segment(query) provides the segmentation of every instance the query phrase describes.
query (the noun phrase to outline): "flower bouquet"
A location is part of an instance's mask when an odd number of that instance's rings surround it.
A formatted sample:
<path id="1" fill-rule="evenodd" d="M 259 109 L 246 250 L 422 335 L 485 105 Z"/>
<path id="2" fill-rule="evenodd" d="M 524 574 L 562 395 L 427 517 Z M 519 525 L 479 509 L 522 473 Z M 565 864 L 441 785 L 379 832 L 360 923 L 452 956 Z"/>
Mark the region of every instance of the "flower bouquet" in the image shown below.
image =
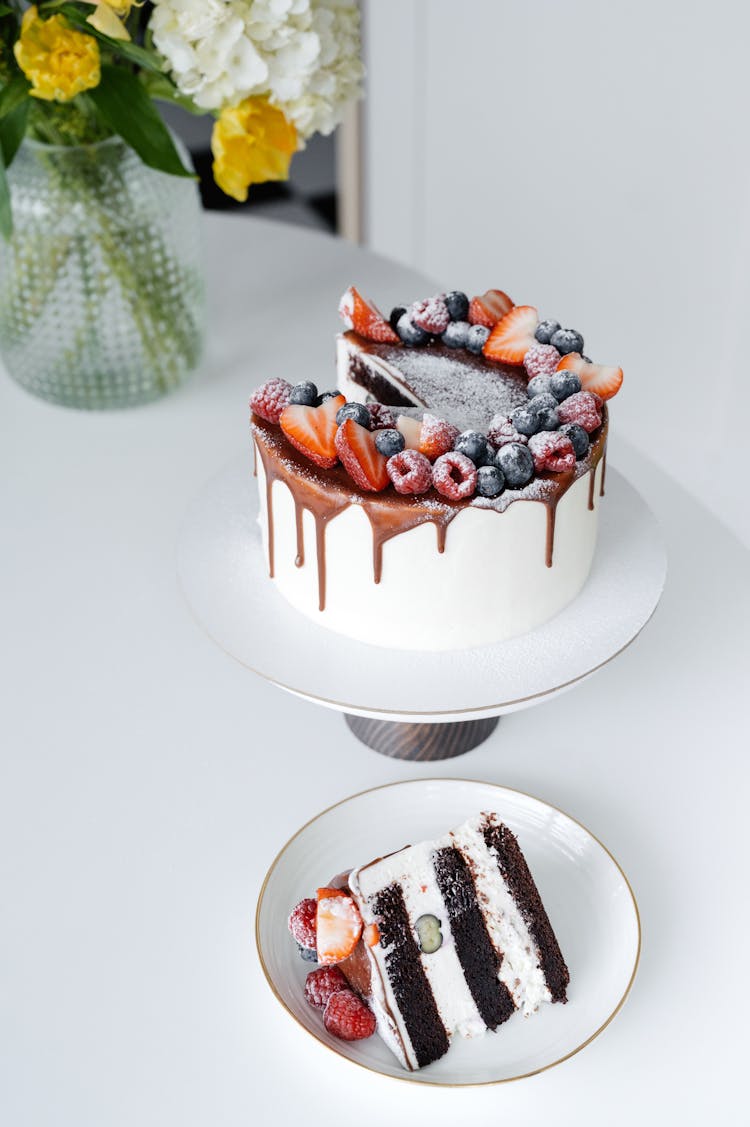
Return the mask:
<path id="1" fill-rule="evenodd" d="M 35 4 L 0 0 L 0 289 L 0 350 L 9 373 L 27 388 L 57 402 L 93 407 L 123 405 L 151 399 L 178 385 L 199 359 L 203 330 L 203 288 L 198 235 L 198 195 L 188 154 L 165 126 L 155 103 L 162 101 L 215 117 L 212 142 L 214 180 L 225 193 L 242 202 L 253 183 L 287 178 L 292 157 L 314 132 L 330 133 L 341 120 L 346 104 L 360 93 L 359 10 L 348 0 L 158 0 L 146 5 L 127 0 L 49 0 Z"/>

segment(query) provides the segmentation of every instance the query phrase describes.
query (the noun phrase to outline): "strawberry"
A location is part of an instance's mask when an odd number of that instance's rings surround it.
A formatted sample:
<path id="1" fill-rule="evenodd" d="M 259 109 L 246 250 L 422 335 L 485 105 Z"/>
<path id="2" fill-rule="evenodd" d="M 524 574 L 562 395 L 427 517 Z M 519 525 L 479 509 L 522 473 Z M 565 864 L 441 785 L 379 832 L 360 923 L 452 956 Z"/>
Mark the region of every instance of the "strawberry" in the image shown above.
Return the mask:
<path id="1" fill-rule="evenodd" d="M 370 923 L 364 928 L 363 937 L 365 944 L 369 947 L 376 946 L 380 941 L 380 934 L 378 926 L 376 923 Z"/>
<path id="2" fill-rule="evenodd" d="M 363 297 L 353 285 L 346 290 L 339 303 L 339 313 L 346 326 L 365 338 L 373 341 L 398 344 L 401 340 L 388 322 L 373 303 Z"/>
<path id="3" fill-rule="evenodd" d="M 335 442 L 337 428 L 336 419 L 337 412 L 346 402 L 345 396 L 339 394 L 326 400 L 318 407 L 290 404 L 282 412 L 279 421 L 283 432 L 292 445 L 312 461 L 323 468 L 332 468 L 338 460 Z"/>
<path id="4" fill-rule="evenodd" d="M 621 368 L 594 364 L 586 360 L 578 353 L 569 353 L 562 358 L 557 366 L 557 370 L 570 370 L 579 376 L 583 390 L 597 394 L 601 399 L 606 400 L 612 398 L 619 390 L 623 381 L 623 372 Z"/>
<path id="5" fill-rule="evenodd" d="M 337 895 L 327 895 L 318 899 L 316 921 L 317 954 L 320 965 L 328 965 L 340 962 L 351 954 L 358 942 L 362 931 L 362 919 L 352 898 L 335 889 Z"/>
<path id="6" fill-rule="evenodd" d="M 422 431 L 422 421 L 403 415 L 398 415 L 396 422 L 396 427 L 404 437 L 405 441 L 405 448 L 410 449 L 420 450 Z"/>
<path id="7" fill-rule="evenodd" d="M 319 888 L 316 891 L 316 895 L 317 901 L 339 897 L 347 897 L 348 893 L 342 888 L 328 886 Z"/>
<path id="8" fill-rule="evenodd" d="M 488 290 L 483 295 L 472 298 L 469 308 L 468 319 L 471 324 L 479 324 L 491 329 L 513 308 L 514 304 L 507 294 L 499 290 Z"/>
<path id="9" fill-rule="evenodd" d="M 535 308 L 528 306 L 517 306 L 506 313 L 493 329 L 483 348 L 484 355 L 490 359 L 508 364 L 521 365 L 527 352 L 537 343 L 534 335 L 538 322 L 538 314 Z"/>
<path id="10" fill-rule="evenodd" d="M 386 468 L 387 458 L 378 451 L 375 442 L 375 434 L 350 418 L 346 418 L 335 434 L 335 447 L 339 457 L 350 476 L 361 489 L 370 492 L 380 492 L 390 483 Z"/>
<path id="11" fill-rule="evenodd" d="M 441 420 L 429 413 L 425 413 L 422 420 L 420 434 L 419 451 L 431 461 L 435 461 L 441 455 L 453 449 L 453 445 L 460 432 L 458 428 L 448 422 Z"/>

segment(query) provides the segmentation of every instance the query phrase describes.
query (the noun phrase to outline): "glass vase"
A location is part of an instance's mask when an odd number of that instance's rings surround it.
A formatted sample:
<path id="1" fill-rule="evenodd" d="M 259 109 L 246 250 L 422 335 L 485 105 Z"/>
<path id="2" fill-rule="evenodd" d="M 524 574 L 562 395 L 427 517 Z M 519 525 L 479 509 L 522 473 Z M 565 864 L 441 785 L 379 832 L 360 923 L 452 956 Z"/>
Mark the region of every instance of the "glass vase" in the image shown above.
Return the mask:
<path id="1" fill-rule="evenodd" d="M 199 194 L 194 181 L 153 171 L 117 136 L 94 145 L 56 146 L 25 140 L 9 171 L 14 231 L 9 241 L 0 240 L 0 354 L 9 374 L 30 392 L 62 405 L 93 409 L 130 406 L 153 400 L 181 384 L 201 358 L 205 304 Z"/>

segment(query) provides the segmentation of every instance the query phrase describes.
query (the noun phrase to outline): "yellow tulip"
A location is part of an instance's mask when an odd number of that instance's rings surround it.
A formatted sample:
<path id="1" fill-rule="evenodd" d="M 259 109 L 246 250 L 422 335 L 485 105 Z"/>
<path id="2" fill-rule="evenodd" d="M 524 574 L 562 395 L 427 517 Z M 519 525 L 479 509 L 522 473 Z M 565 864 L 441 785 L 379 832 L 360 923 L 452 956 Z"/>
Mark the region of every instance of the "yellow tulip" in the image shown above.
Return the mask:
<path id="1" fill-rule="evenodd" d="M 19 38 L 14 47 L 14 53 L 19 66 L 32 85 L 31 94 L 41 100 L 67 102 L 83 91 L 96 87 L 100 80 L 100 57 L 98 45 L 94 38 L 71 28 L 63 16 L 56 14 L 45 20 L 39 17 L 37 8 L 34 4 L 24 14 Z"/>
<path id="2" fill-rule="evenodd" d="M 298 146 L 296 129 L 286 118 L 281 110 L 274 106 L 264 97 L 250 97 L 237 106 L 223 110 L 214 126 L 212 135 L 213 171 L 216 182 L 223 192 L 241 202 L 246 201 L 250 184 L 287 179 L 291 159 Z"/>
<path id="3" fill-rule="evenodd" d="M 143 3 L 138 3 L 133 0 L 82 0 L 82 2 L 95 7 L 96 11 L 87 18 L 87 22 L 97 30 L 113 39 L 127 40 L 131 38 L 124 24 L 133 7 L 141 7 Z"/>

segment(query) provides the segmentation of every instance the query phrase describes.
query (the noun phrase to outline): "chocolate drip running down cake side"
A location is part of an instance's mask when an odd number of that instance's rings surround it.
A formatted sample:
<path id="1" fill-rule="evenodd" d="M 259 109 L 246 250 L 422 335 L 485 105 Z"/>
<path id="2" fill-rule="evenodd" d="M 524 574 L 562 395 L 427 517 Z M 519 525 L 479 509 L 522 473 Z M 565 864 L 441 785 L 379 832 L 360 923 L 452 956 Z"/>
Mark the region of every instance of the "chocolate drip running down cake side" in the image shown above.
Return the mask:
<path id="1" fill-rule="evenodd" d="M 307 1000 L 323 1009 L 325 1023 L 331 1032 L 350 1040 L 358 1039 L 336 1013 L 343 999 L 330 1002 L 333 994 L 343 992 L 350 1010 L 361 1018 L 360 1037 L 376 1030 L 407 1070 L 422 1068 L 446 1054 L 455 1035 L 471 1038 L 496 1030 L 518 1011 L 529 1017 L 544 1002 L 566 1002 L 569 973 L 535 883 L 515 836 L 495 814 L 484 812 L 437 839 L 410 846 L 355 869 L 319 891 L 311 926 L 317 957 L 326 966 L 308 975 Z"/>
<path id="2" fill-rule="evenodd" d="M 271 576 L 283 596 L 302 613 L 334 631 L 370 643 L 394 648 L 446 650 L 489 644 L 527 632 L 549 620 L 577 595 L 588 576 L 595 550 L 599 501 L 604 491 L 608 414 L 605 402 L 620 388 L 622 370 L 596 365 L 583 356 L 581 334 L 540 320 L 532 306 L 516 306 L 499 290 L 470 301 L 458 291 L 393 311 L 390 324 L 351 287 L 340 304 L 347 329 L 337 340 L 337 392 L 319 393 L 314 384 L 270 380 L 252 396 L 253 432 L 260 497 L 260 523 Z"/>

